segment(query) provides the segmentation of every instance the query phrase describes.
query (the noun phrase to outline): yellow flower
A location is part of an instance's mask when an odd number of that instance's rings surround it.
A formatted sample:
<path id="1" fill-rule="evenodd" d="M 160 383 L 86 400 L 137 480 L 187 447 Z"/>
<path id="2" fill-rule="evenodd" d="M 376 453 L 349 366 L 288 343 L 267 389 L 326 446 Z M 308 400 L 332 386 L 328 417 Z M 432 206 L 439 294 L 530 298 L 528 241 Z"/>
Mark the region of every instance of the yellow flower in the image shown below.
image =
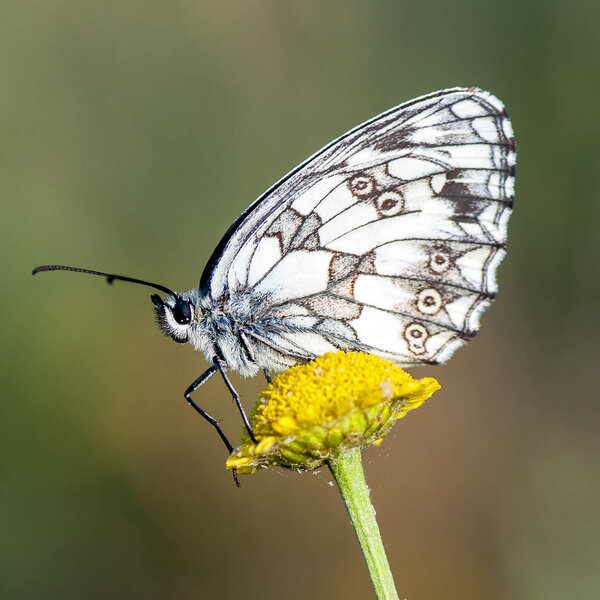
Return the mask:
<path id="1" fill-rule="evenodd" d="M 226 464 L 227 468 L 234 468 L 240 473 L 252 473 L 265 466 L 276 465 L 293 469 L 314 469 L 354 448 L 363 448 L 381 441 L 395 422 L 409 411 L 419 406 L 440 387 L 436 379 L 426 378 L 417 381 L 397 366 L 371 354 L 338 352 L 326 354 L 307 364 L 293 367 L 278 375 L 260 395 L 251 415 L 251 423 L 256 442 L 252 442 L 247 432 L 242 435 L 242 445 L 231 454 Z"/>

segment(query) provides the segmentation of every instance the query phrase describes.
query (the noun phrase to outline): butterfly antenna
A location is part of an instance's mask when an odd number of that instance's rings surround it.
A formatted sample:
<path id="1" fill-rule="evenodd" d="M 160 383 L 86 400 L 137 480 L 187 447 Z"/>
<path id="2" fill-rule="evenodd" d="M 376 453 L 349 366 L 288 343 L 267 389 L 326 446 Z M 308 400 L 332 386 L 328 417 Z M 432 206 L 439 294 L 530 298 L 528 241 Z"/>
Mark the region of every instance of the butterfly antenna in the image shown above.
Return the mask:
<path id="1" fill-rule="evenodd" d="M 107 283 L 112 284 L 114 280 L 119 280 L 147 286 L 151 287 L 170 295 L 176 295 L 176 293 L 165 286 L 158 284 L 134 278 L 113 274 L 87 269 L 61 265 L 45 265 L 36 267 L 32 271 L 32 276 L 39 272 L 50 271 L 55 271 L 60 270 L 84 273 L 106 277 Z"/>

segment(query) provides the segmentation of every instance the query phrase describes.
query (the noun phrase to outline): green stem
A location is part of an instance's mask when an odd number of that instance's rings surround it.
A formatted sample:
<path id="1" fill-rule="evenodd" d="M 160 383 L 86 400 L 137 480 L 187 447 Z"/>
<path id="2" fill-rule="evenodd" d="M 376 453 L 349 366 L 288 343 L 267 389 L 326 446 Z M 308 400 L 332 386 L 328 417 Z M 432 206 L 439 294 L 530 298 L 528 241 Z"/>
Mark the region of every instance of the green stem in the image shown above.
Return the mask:
<path id="1" fill-rule="evenodd" d="M 374 589 L 378 600 L 399 600 L 375 516 L 375 512 L 371 502 L 368 488 L 365 479 L 361 459 L 361 453 L 359 449 L 354 449 L 349 453 L 327 462 L 329 467 L 338 485 L 343 500 L 347 509 L 369 571 Z"/>

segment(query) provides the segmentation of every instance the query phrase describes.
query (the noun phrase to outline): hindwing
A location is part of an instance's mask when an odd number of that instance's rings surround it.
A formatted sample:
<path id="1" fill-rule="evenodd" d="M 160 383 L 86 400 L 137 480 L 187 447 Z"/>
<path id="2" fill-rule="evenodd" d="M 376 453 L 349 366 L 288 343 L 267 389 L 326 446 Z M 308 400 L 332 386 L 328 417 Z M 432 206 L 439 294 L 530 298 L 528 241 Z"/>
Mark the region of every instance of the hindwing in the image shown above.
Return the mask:
<path id="1" fill-rule="evenodd" d="M 259 307 L 260 320 L 245 327 L 252 340 L 286 356 L 285 364 L 338 349 L 369 351 L 404 365 L 444 361 L 477 331 L 481 315 L 496 293 L 496 270 L 505 253 L 507 222 L 514 200 L 515 147 L 511 125 L 502 103 L 491 94 L 475 89 L 455 88 L 438 92 L 396 107 L 345 134 L 318 152 L 272 187 L 242 214 L 220 243 L 202 277 L 201 286 L 212 298 L 246 298 L 246 305 Z"/>

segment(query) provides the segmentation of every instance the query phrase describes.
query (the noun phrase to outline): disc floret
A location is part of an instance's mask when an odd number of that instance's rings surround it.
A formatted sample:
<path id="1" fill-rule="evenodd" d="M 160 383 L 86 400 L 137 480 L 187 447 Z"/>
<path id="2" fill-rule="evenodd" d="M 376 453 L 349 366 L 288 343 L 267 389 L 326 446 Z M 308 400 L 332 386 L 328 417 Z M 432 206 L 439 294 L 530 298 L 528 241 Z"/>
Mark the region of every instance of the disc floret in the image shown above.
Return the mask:
<path id="1" fill-rule="evenodd" d="M 304 365 L 293 367 L 275 377 L 260 395 L 250 417 L 256 442 L 252 441 L 247 433 L 242 434 L 242 445 L 228 458 L 227 467 L 234 468 L 240 473 L 252 473 L 263 467 L 274 465 L 297 470 L 315 469 L 343 454 L 357 448 L 363 449 L 372 444 L 380 442 L 396 421 L 421 404 L 440 387 L 434 378 L 414 379 L 399 367 L 381 358 L 366 353 L 342 352 L 328 353 Z"/>

